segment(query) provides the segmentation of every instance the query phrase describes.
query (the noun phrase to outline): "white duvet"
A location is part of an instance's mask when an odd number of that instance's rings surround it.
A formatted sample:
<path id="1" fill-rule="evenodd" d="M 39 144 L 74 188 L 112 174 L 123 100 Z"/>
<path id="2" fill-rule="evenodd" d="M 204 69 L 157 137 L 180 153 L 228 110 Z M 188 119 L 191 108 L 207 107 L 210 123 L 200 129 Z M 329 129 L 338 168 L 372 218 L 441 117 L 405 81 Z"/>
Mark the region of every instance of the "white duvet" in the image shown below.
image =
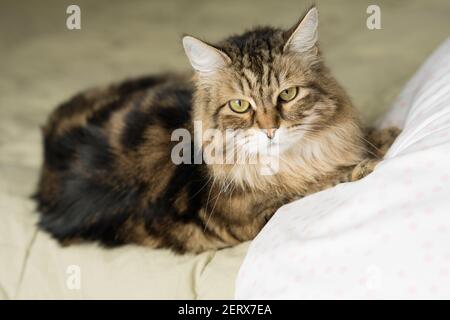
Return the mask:
<path id="1" fill-rule="evenodd" d="M 340 185 L 289 204 L 281 208 L 252 243 L 237 278 L 235 298 L 242 299 L 428 299 L 450 298 L 450 37 L 427 61 L 407 85 L 386 117 L 380 122 L 380 126 L 398 125 L 403 131 L 374 172 L 360 181 Z"/>

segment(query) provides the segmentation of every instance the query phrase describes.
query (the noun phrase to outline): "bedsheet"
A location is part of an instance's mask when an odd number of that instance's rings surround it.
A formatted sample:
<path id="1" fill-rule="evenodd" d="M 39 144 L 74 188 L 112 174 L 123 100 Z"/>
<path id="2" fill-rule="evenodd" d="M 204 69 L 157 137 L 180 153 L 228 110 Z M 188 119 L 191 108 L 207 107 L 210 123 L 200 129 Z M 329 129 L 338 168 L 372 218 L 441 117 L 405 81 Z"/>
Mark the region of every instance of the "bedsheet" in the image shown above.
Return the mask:
<path id="1" fill-rule="evenodd" d="M 236 289 L 236 298 L 247 299 L 450 299 L 450 37 L 426 62 L 406 86 L 385 118 L 380 121 L 379 126 L 396 125 L 404 129 L 374 172 L 359 181 L 340 185 L 304 198 L 280 208 L 275 215 L 252 243 L 238 275 Z"/>

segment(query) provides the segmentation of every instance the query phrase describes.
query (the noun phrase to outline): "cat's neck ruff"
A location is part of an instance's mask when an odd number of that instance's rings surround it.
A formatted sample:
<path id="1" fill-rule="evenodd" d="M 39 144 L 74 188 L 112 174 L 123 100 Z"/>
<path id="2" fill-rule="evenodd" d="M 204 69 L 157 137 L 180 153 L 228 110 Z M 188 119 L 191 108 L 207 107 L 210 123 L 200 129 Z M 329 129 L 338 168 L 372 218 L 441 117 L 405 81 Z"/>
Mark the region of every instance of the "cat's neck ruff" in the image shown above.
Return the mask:
<path id="1" fill-rule="evenodd" d="M 353 165 L 361 161 L 364 156 L 364 147 L 355 134 L 345 139 L 345 136 L 338 136 L 333 130 L 325 130 L 319 139 L 303 140 L 277 156 L 267 156 L 258 163 L 254 164 L 208 165 L 209 172 L 215 180 L 227 187 L 234 185 L 248 191 L 291 193 L 301 194 L 306 192 L 311 184 L 317 183 L 320 178 L 330 173 L 335 172 L 337 168 Z M 266 165 L 277 163 L 272 166 Z"/>

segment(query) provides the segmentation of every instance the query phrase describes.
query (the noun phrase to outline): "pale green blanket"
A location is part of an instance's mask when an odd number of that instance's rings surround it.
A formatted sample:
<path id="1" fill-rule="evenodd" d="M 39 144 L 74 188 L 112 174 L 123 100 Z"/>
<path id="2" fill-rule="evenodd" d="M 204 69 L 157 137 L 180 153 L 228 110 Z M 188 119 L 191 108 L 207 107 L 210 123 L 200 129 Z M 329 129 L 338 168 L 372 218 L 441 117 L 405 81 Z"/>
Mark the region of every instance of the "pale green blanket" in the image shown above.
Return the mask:
<path id="1" fill-rule="evenodd" d="M 205 253 L 198 256 L 174 256 L 168 252 L 135 247 L 105 250 L 93 245 L 85 245 L 62 249 L 46 235 L 35 228 L 36 217 L 29 196 L 34 189 L 41 160 L 41 151 L 39 127 L 54 106 L 83 88 L 142 74 L 168 70 L 185 70 L 189 68 L 180 43 L 181 34 L 188 33 L 212 41 L 258 24 L 269 24 L 287 27 L 296 21 L 308 4 L 299 0 L 217 1 L 105 1 L 76 1 L 82 9 L 82 30 L 70 31 L 65 28 L 66 8 L 72 1 L 45 1 L 33 2 L 0 0 L 0 298 L 233 298 L 235 278 L 247 248 L 247 243 L 232 249 Z M 366 8 L 372 1 L 317 1 L 320 14 L 320 40 L 329 65 L 362 112 L 364 119 L 369 122 L 386 109 L 405 82 L 430 52 L 450 34 L 450 3 L 446 0 L 410 0 L 378 1 L 381 8 L 382 29 L 370 31 L 366 27 Z M 66 285 L 70 275 L 66 273 L 71 265 L 79 266 L 81 271 L 80 290 L 72 290 Z"/>

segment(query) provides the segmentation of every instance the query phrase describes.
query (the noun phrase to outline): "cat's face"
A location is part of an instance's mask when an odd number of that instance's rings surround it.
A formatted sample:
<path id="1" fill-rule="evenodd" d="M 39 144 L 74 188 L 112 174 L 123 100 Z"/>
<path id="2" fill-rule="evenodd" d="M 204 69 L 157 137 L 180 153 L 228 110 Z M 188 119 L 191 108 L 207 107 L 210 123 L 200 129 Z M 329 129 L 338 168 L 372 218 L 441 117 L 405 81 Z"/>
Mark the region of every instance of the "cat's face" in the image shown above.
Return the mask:
<path id="1" fill-rule="evenodd" d="M 250 58 L 246 57 L 240 60 L 234 59 L 239 62 L 221 70 L 207 80 L 202 94 L 209 97 L 203 110 L 201 120 L 209 122 L 208 128 L 216 128 L 220 130 L 233 129 L 236 133 L 236 143 L 241 146 L 243 151 L 250 154 L 274 154 L 288 150 L 305 138 L 305 133 L 311 133 L 327 123 L 329 123 L 336 111 L 336 104 L 323 94 L 318 86 L 319 76 L 311 64 L 317 63 L 316 67 L 320 67 L 316 56 L 303 58 L 295 55 L 272 52 L 272 56 L 266 60 L 258 59 L 255 64 L 242 62 Z"/>
<path id="2" fill-rule="evenodd" d="M 185 50 L 193 67 L 196 71 L 197 79 L 196 103 L 199 107 L 195 111 L 194 119 L 202 122 L 203 128 L 223 130 L 233 130 L 237 149 L 249 156 L 261 155 L 266 156 L 277 156 L 299 146 L 304 142 L 316 139 L 322 130 L 339 124 L 340 113 L 345 113 L 346 96 L 329 75 L 322 62 L 317 44 L 318 13 L 313 7 L 295 27 L 287 31 L 270 28 L 261 28 L 227 39 L 216 46 L 212 46 L 188 36 L 183 39 Z"/>

